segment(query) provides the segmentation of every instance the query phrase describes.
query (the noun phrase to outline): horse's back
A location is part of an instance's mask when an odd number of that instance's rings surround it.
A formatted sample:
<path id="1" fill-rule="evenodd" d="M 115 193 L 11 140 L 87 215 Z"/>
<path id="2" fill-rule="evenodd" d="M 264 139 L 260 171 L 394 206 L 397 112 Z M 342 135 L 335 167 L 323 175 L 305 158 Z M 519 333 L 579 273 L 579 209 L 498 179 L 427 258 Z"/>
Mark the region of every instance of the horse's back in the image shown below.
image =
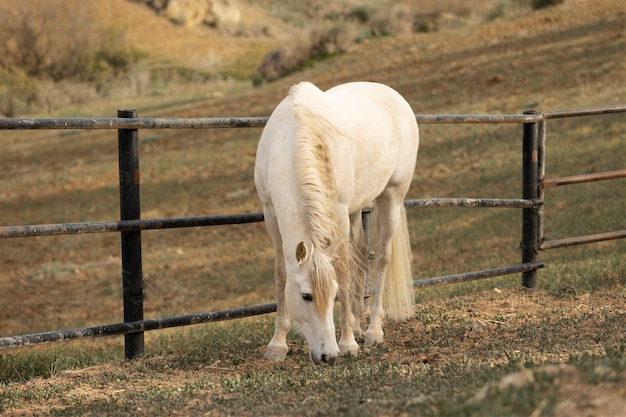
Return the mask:
<path id="1" fill-rule="evenodd" d="M 336 133 L 335 137 L 326 138 L 336 143 L 342 139 L 349 138 L 352 143 L 365 146 L 369 140 L 374 145 L 387 141 L 405 142 L 412 145 L 411 148 L 417 148 L 419 141 L 419 135 L 414 115 L 409 104 L 397 91 L 383 84 L 371 82 L 351 82 L 338 85 L 324 92 L 310 82 L 301 82 L 290 89 L 289 94 L 274 110 L 262 135 L 260 145 L 264 147 L 263 142 L 281 143 L 285 145 L 297 139 L 292 131 L 298 128 L 294 124 L 313 122 L 330 125 L 329 133 Z"/>
<path id="2" fill-rule="evenodd" d="M 290 91 L 291 100 L 295 107 L 302 106 L 310 109 L 333 124 L 336 129 L 345 132 L 364 133 L 358 129 L 364 126 L 371 128 L 378 124 L 379 129 L 374 128 L 374 132 L 381 129 L 392 126 L 406 128 L 408 133 L 415 133 L 417 125 L 411 107 L 407 102 L 397 91 L 386 85 L 373 82 L 350 82 L 333 87 L 325 91 L 308 82 L 303 82 L 294 86 Z M 406 138 L 411 141 L 416 138 Z M 380 141 L 381 137 L 374 139 Z"/>
<path id="3" fill-rule="evenodd" d="M 302 127 L 323 132 L 330 150 L 328 169 L 332 170 L 336 179 L 340 200 L 349 205 L 351 210 L 359 209 L 373 200 L 389 183 L 401 183 L 402 188 L 408 187 L 414 169 L 419 143 L 419 133 L 414 114 L 410 106 L 398 92 L 383 84 L 368 82 L 352 82 L 339 85 L 324 92 L 310 82 L 302 82 L 292 87 L 288 95 L 274 110 L 262 135 L 257 152 L 257 166 L 255 170 L 255 180 L 263 201 L 263 190 L 267 190 L 265 201 L 271 198 L 268 188 L 273 188 L 268 183 L 273 180 L 281 183 L 279 188 L 285 191 L 290 173 L 295 170 L 290 156 L 295 152 L 294 142 L 302 135 Z"/>
<path id="4" fill-rule="evenodd" d="M 328 139 L 335 148 L 333 168 L 337 179 L 339 192 L 344 194 L 343 201 L 350 206 L 350 211 L 359 210 L 372 201 L 385 189 L 395 185 L 405 193 L 413 176 L 419 143 L 419 132 L 414 113 L 407 101 L 395 90 L 383 84 L 368 82 L 352 82 L 335 86 L 324 93 L 324 99 L 316 103 L 319 111 L 338 134 Z"/>
<path id="5" fill-rule="evenodd" d="M 339 85 L 323 92 L 310 83 L 300 83 L 292 89 L 293 101 L 296 107 L 306 107 L 332 126 L 333 135 L 327 139 L 336 146 L 342 154 L 341 159 L 353 154 L 355 162 L 364 163 L 360 160 L 367 152 L 385 157 L 395 151 L 398 158 L 412 159 L 414 164 L 419 144 L 419 134 L 415 116 L 408 102 L 395 90 L 383 84 L 371 82 L 352 82 Z M 343 149 L 342 145 L 358 149 Z"/>

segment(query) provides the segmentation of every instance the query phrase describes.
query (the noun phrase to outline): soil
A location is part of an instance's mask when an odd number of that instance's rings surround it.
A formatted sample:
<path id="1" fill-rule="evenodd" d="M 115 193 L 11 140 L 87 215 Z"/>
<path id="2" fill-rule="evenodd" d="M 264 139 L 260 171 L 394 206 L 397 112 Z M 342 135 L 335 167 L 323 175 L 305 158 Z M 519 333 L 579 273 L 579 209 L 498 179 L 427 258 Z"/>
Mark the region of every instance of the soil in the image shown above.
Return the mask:
<path id="1" fill-rule="evenodd" d="M 470 402 L 489 401 L 489 390 L 524 386 L 535 382 L 535 375 L 542 373 L 553 377 L 559 387 L 554 415 L 558 417 L 623 416 L 626 411 L 626 370 L 620 375 L 607 375 L 611 370 L 599 365 L 592 369 L 583 369 L 567 363 L 570 357 L 585 354 L 604 354 L 604 345 L 594 342 L 606 328 L 605 318 L 611 316 L 626 319 L 623 289 L 600 297 L 584 294 L 578 296 L 556 297 L 543 291 L 504 288 L 456 297 L 446 302 L 429 302 L 417 305 L 415 317 L 401 323 L 388 323 L 385 329 L 386 339 L 383 345 L 372 349 L 381 349 L 385 352 L 375 358 L 363 350 L 359 360 L 378 360 L 393 363 L 418 363 L 433 364 L 445 361 L 487 363 L 495 367 L 516 357 L 542 364 L 532 368 L 523 368 L 477 390 Z M 316 366 L 309 362 L 306 347 L 294 344 L 285 362 L 277 363 L 263 359 L 264 347 L 257 348 L 256 354 L 235 365 L 221 363 L 207 364 L 197 369 L 163 369 L 164 356 L 61 372 L 49 379 L 36 379 L 2 388 L 5 393 L 15 389 L 36 392 L 54 391 L 57 386 L 73 385 L 72 391 L 63 394 L 63 401 L 51 398 L 44 400 L 33 399 L 15 408 L 6 409 L 4 416 L 23 416 L 49 412 L 54 408 L 63 408 L 63 402 L 77 398 L 86 403 L 99 400 L 112 401 L 129 393 L 135 394 L 156 389 L 175 391 L 193 382 L 212 381 L 211 394 L 220 394 L 220 384 L 225 376 L 235 377 L 251 370 L 297 369 L 304 366 Z M 539 329 L 546 325 L 546 318 L 553 316 L 555 320 L 576 322 L 580 320 L 581 325 L 568 328 L 557 345 L 545 350 L 540 336 L 520 337 L 521 329 L 530 326 Z M 465 325 L 453 337 L 453 344 L 448 340 L 439 346 L 430 329 L 442 326 L 442 322 L 457 322 L 460 318 Z M 486 350 L 486 346 L 497 346 L 503 349 L 497 352 Z M 196 405 L 192 398 L 187 405 L 191 411 Z M 532 415 L 543 415 L 541 405 Z M 137 372 L 138 369 L 160 369 L 157 371 Z M 588 373 L 599 377 L 598 381 L 592 381 Z M 124 378 L 111 379 L 111 375 L 124 375 Z M 187 415 L 183 408 L 175 415 Z M 622 324 L 615 330 L 624 332 Z M 423 349 L 426 344 L 432 348 Z"/>

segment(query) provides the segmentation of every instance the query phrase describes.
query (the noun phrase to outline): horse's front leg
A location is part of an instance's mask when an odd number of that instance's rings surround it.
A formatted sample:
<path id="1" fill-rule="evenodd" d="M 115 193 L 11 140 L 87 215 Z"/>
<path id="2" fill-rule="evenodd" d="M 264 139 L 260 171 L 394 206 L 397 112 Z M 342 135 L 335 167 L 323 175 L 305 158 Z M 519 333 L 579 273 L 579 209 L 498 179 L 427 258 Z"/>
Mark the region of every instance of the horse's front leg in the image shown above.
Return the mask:
<path id="1" fill-rule="evenodd" d="M 277 301 L 277 316 L 275 322 L 275 328 L 273 337 L 268 345 L 267 351 L 264 356 L 267 359 L 277 361 L 285 361 L 288 352 L 287 335 L 291 323 L 286 306 L 285 299 L 285 286 L 286 276 L 284 259 L 282 253 L 277 253 L 275 265 L 275 278 Z"/>
<path id="2" fill-rule="evenodd" d="M 265 220 L 266 226 L 275 249 L 275 256 L 274 273 L 277 304 L 277 316 L 275 322 L 275 330 L 264 357 L 269 360 L 284 361 L 288 353 L 287 336 L 291 323 L 285 301 L 285 294 L 286 274 L 285 261 L 281 238 L 276 218 L 270 210 L 264 210 Z"/>
<path id="3" fill-rule="evenodd" d="M 338 293 L 340 302 L 342 307 L 340 320 L 341 334 L 339 342 L 339 348 L 341 353 L 349 353 L 355 356 L 357 356 L 359 348 L 355 338 L 355 329 L 361 330 L 360 329 L 359 323 L 355 323 L 355 318 L 352 312 L 351 305 L 352 300 L 350 295 L 350 291 L 346 288 L 341 288 Z"/>

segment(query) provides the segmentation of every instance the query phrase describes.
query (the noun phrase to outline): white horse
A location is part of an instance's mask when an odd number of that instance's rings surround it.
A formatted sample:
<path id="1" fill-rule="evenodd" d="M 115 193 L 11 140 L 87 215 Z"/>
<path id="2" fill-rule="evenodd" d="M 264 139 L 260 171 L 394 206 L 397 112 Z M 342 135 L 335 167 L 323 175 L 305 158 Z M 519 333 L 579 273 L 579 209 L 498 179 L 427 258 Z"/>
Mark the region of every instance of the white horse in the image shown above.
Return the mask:
<path id="1" fill-rule="evenodd" d="M 400 320 L 412 315 L 414 302 L 410 264 L 410 247 L 403 201 L 412 180 L 419 143 L 418 127 L 411 107 L 394 89 L 378 83 L 358 82 L 343 84 L 323 92 L 311 83 L 303 82 L 292 87 L 288 95 L 273 112 L 261 136 L 256 156 L 255 183 L 262 204 L 267 228 L 275 249 L 275 278 L 277 294 L 277 314 L 274 334 L 264 357 L 282 362 L 288 353 L 287 334 L 292 320 L 308 341 L 312 362 L 333 364 L 341 351 L 357 355 L 359 347 L 355 339 L 364 336 L 359 323 L 366 312 L 364 301 L 365 277 L 364 270 L 367 241 L 363 229 L 361 213 L 364 207 L 374 202 L 372 225 L 378 231 L 372 243 L 375 255 L 376 279 L 368 329 L 365 333 L 365 346 L 383 342 L 383 318 Z M 333 314 L 335 296 L 342 305 L 340 321 L 341 335 L 337 344 Z"/>

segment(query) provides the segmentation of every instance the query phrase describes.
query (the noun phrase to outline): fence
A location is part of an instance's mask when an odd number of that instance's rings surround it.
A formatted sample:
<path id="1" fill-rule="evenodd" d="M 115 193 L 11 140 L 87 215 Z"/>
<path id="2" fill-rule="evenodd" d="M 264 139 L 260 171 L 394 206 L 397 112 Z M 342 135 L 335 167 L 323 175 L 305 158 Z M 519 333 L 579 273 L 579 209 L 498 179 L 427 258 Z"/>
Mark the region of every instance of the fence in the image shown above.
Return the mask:
<path id="1" fill-rule="evenodd" d="M 131 359 L 142 355 L 144 346 L 144 331 L 232 319 L 274 312 L 277 304 L 268 304 L 230 310 L 145 320 L 143 316 L 143 287 L 141 241 L 141 230 L 236 224 L 264 221 L 262 213 L 215 216 L 205 216 L 141 220 L 140 216 L 138 129 L 191 129 L 245 127 L 263 127 L 269 118 L 263 117 L 237 118 L 138 118 L 136 111 L 118 111 L 118 118 L 82 119 L 0 119 L 0 130 L 49 129 L 116 129 L 118 134 L 120 201 L 120 221 L 8 226 L 0 227 L 0 238 L 10 238 L 108 232 L 121 232 L 121 240 L 124 323 L 0 338 L 0 349 L 83 338 L 125 334 L 125 358 Z M 546 122 L 551 119 L 626 112 L 626 105 L 618 105 L 540 113 L 531 110 L 522 114 L 498 115 L 415 115 L 418 123 L 450 124 L 455 123 L 510 123 L 523 125 L 522 150 L 522 199 L 437 198 L 408 200 L 404 202 L 407 208 L 451 207 L 499 207 L 518 208 L 522 209 L 521 252 L 521 264 L 413 281 L 415 288 L 487 278 L 509 274 L 522 273 L 522 286 L 529 288 L 536 287 L 537 270 L 544 267 L 544 261 L 537 259 L 540 250 L 544 250 L 626 237 L 626 230 L 544 241 L 543 230 L 544 188 L 626 177 L 626 169 L 567 177 L 545 179 L 545 156 Z"/>

